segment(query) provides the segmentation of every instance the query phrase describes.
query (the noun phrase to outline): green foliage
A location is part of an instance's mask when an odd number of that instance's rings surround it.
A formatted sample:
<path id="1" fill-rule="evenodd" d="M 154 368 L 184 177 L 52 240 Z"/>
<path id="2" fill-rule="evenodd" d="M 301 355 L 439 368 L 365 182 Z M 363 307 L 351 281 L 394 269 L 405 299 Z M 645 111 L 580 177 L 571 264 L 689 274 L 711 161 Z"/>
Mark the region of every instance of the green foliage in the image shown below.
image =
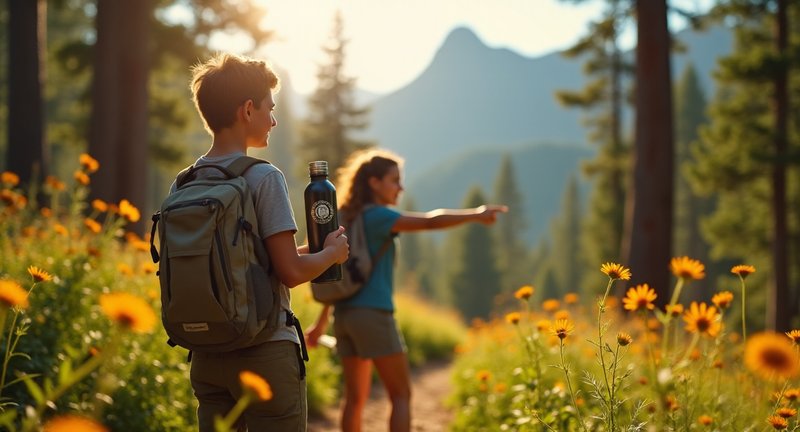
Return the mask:
<path id="1" fill-rule="evenodd" d="M 493 228 L 497 249 L 497 268 L 501 275 L 502 283 L 501 291 L 509 292 L 531 282 L 530 272 L 527 266 L 529 252 L 524 242 L 525 234 L 527 227 L 527 216 L 524 209 L 524 199 L 519 187 L 511 155 L 506 153 L 503 157 L 494 183 L 493 202 L 499 204 L 507 205 L 509 209 L 508 213 L 498 220 Z"/>
<path id="2" fill-rule="evenodd" d="M 582 91 L 557 91 L 556 96 L 562 104 L 583 109 L 588 113 L 584 121 L 589 130 L 589 140 L 600 147 L 597 157 L 584 165 L 584 172 L 594 184 L 585 218 L 582 239 L 582 250 L 587 262 L 600 262 L 617 259 L 620 253 L 624 215 L 624 204 L 627 195 L 626 178 L 629 145 L 623 139 L 623 123 L 622 114 L 626 80 L 632 71 L 632 66 L 624 59 L 619 46 L 620 30 L 628 20 L 633 7 L 625 1 L 609 0 L 601 19 L 590 24 L 588 33 L 571 48 L 565 51 L 565 56 L 585 59 L 584 72 L 590 80 Z"/>
<path id="3" fill-rule="evenodd" d="M 742 361 L 762 349 L 780 346 L 788 361 L 797 361 L 796 347 L 780 333 L 770 333 L 777 341 L 747 345 L 733 334 L 741 323 L 724 308 L 713 310 L 709 323 L 723 323 L 720 333 L 700 335 L 677 318 L 658 324 L 651 311 L 642 304 L 637 312 L 623 310 L 618 298 L 611 297 L 600 310 L 599 302 L 570 304 L 558 311 L 550 312 L 532 299 L 521 299 L 506 319 L 474 324 L 456 359 L 453 377 L 454 391 L 449 404 L 458 408 L 451 428 L 455 431 L 650 431 L 683 431 L 706 430 L 700 422 L 700 416 L 709 416 L 712 430 L 761 430 L 778 407 L 797 408 L 797 401 L 786 401 L 786 391 L 800 385 L 795 373 L 788 379 L 767 379 L 770 373 L 764 363 Z M 594 271 L 594 294 L 600 293 L 601 276 Z M 619 333 L 626 333 L 633 338 L 629 345 Z M 749 277 L 746 286 L 761 289 Z M 797 420 L 791 419 L 789 430 L 798 427 Z M 728 274 L 728 284 L 735 285 L 734 276 Z M 695 319 L 692 314 L 685 314 L 687 323 Z M 565 330 L 563 339 L 557 337 L 560 328 Z"/>
<path id="4" fill-rule="evenodd" d="M 776 94 L 774 83 L 776 72 L 784 68 L 789 72 L 789 94 L 796 94 L 800 86 L 800 73 L 796 67 L 789 67 L 793 53 L 800 49 L 800 33 L 797 26 L 789 26 L 789 48 L 783 58 L 775 51 L 775 2 L 723 2 L 715 11 L 716 16 L 734 23 L 735 46 L 732 55 L 720 59 L 717 73 L 718 91 L 710 104 L 708 125 L 701 129 L 700 139 L 691 146 L 693 163 L 687 168 L 693 188 L 705 196 L 713 195 L 716 205 L 712 213 L 701 219 L 702 237 L 711 244 L 711 256 L 715 259 L 737 260 L 744 256 L 766 257 L 761 266 L 765 272 L 778 276 L 772 260 L 774 243 L 785 239 L 788 243 L 788 260 L 790 269 L 800 258 L 800 231 L 798 206 L 793 203 L 800 202 L 800 170 L 792 155 L 800 153 L 800 120 L 795 113 L 800 109 L 800 100 L 790 96 L 787 155 L 776 156 L 777 121 L 774 107 Z M 800 274 L 789 270 L 789 286 L 778 287 L 786 305 L 790 305 L 791 313 L 797 314 L 796 301 Z M 786 209 L 774 208 L 773 173 L 777 170 L 786 170 Z M 783 211 L 788 222 L 787 233 L 775 232 L 774 216 Z M 800 6 L 795 2 L 787 2 L 790 20 L 800 19 Z M 770 290 L 774 296 L 779 290 Z"/>
<path id="5" fill-rule="evenodd" d="M 584 265 L 580 248 L 581 230 L 581 200 L 579 194 L 578 181 L 574 174 L 569 180 L 563 198 L 561 212 L 558 218 L 553 221 L 553 250 L 550 256 L 550 265 L 558 286 L 557 292 L 563 293 L 580 291 L 579 287 L 582 277 Z"/>
<path id="6" fill-rule="evenodd" d="M 306 160 L 327 160 L 332 172 L 342 166 L 347 156 L 355 150 L 373 145 L 369 142 L 357 140 L 351 136 L 352 131 L 360 130 L 366 128 L 369 109 L 357 107 L 354 100 L 355 79 L 344 75 L 346 40 L 341 15 L 337 14 L 334 21 L 334 26 L 329 44 L 323 48 L 329 61 L 321 65 L 317 74 L 319 82 L 318 87 L 309 99 L 309 116 L 301 131 L 303 152 Z"/>
<path id="7" fill-rule="evenodd" d="M 500 290 L 500 275 L 496 267 L 495 250 L 490 232 L 486 227 L 476 224 L 470 224 L 456 229 L 452 235 L 455 246 L 448 251 L 448 259 L 452 264 L 448 279 L 453 304 L 467 321 L 477 317 L 488 318 L 493 309 L 493 299 Z M 480 188 L 474 187 L 466 196 L 463 207 L 468 208 L 476 207 L 486 203 Z"/>

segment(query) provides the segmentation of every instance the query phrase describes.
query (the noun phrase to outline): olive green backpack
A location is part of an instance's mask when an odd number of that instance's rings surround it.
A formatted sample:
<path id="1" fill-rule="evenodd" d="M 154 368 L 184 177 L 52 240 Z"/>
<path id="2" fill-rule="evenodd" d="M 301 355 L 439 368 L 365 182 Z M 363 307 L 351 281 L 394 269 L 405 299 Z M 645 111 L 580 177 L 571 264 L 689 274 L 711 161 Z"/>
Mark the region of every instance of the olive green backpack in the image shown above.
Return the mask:
<path id="1" fill-rule="evenodd" d="M 268 162 L 243 155 L 228 167 L 209 165 L 190 166 L 177 175 L 175 190 L 163 202 L 159 212 L 154 214 L 151 235 L 151 251 L 154 262 L 159 263 L 163 325 L 170 339 L 169 343 L 200 352 L 226 352 L 252 345 L 261 332 L 288 324 L 280 321 L 281 302 L 277 287 L 273 287 L 269 275 L 270 265 L 266 250 L 258 235 L 258 224 L 251 191 L 242 173 L 253 165 Z M 198 170 L 214 169 L 219 175 L 196 179 Z M 154 241 L 157 228 L 160 247 L 157 252 Z"/>

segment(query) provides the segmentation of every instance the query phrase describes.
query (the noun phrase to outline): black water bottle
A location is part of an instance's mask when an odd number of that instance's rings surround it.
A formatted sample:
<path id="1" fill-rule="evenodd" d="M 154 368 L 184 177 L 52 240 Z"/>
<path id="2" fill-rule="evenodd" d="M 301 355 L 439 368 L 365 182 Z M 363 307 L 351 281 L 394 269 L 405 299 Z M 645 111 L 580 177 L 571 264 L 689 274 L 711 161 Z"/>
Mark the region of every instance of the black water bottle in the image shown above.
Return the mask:
<path id="1" fill-rule="evenodd" d="M 309 163 L 309 171 L 310 181 L 304 192 L 307 232 L 310 252 L 315 253 L 322 250 L 326 238 L 329 233 L 337 230 L 339 226 L 337 214 L 337 207 L 336 190 L 333 184 L 328 180 L 328 166 L 327 161 L 314 161 Z M 340 264 L 334 264 L 319 276 L 311 281 L 317 283 L 334 282 L 342 279 L 342 270 Z"/>

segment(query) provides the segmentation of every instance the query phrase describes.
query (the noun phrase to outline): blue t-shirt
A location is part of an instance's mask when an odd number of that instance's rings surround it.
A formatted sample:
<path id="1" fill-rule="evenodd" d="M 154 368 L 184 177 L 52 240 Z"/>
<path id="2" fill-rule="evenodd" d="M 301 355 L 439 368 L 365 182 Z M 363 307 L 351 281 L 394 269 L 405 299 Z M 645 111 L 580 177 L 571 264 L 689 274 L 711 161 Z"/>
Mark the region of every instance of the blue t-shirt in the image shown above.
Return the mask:
<path id="1" fill-rule="evenodd" d="M 394 241 L 380 259 L 373 263 L 373 270 L 369 280 L 354 296 L 346 300 L 336 303 L 336 307 L 365 307 L 393 311 L 393 268 L 395 253 L 395 245 Z M 391 229 L 401 214 L 395 210 L 382 206 L 374 206 L 364 212 L 364 224 L 367 240 L 367 245 L 371 255 L 376 255 L 385 241 L 393 236 Z"/>

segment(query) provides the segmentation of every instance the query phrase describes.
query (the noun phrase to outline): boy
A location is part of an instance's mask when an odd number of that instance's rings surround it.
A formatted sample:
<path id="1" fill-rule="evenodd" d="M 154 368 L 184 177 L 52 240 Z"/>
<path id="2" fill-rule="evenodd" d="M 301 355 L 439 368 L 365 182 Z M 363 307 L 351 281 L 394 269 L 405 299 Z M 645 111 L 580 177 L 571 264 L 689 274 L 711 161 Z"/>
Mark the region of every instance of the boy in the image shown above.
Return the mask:
<path id="1" fill-rule="evenodd" d="M 305 369 L 300 348 L 300 337 L 294 327 L 287 326 L 260 336 L 256 345 L 232 352 L 207 354 L 197 352 L 193 355 L 190 374 L 192 387 L 199 403 L 197 412 L 200 432 L 214 431 L 214 417 L 227 415 L 241 395 L 239 371 L 249 370 L 263 377 L 271 386 L 274 396 L 271 401 L 254 403 L 245 411 L 238 426 L 239 430 L 262 431 L 306 431 L 306 396 Z M 195 105 L 212 137 L 212 143 L 208 152 L 197 160 L 196 165 L 211 164 L 227 166 L 250 148 L 267 148 L 270 130 L 277 125 L 273 112 L 275 106 L 272 93 L 278 87 L 278 78 L 265 62 L 227 54 L 219 54 L 194 67 L 191 88 Z M 280 170 L 270 164 L 256 164 L 246 171 L 244 176 L 252 192 L 259 226 L 259 236 L 264 242 L 273 269 L 272 284 L 280 290 L 282 309 L 290 312 L 290 288 L 316 277 L 333 264 L 346 262 L 348 254 L 348 243 L 342 227 L 327 237 L 322 251 L 309 255 L 307 246 L 297 247 L 293 236 L 297 229 L 289 200 L 285 178 Z M 199 177 L 215 174 L 215 169 L 198 170 Z"/>

